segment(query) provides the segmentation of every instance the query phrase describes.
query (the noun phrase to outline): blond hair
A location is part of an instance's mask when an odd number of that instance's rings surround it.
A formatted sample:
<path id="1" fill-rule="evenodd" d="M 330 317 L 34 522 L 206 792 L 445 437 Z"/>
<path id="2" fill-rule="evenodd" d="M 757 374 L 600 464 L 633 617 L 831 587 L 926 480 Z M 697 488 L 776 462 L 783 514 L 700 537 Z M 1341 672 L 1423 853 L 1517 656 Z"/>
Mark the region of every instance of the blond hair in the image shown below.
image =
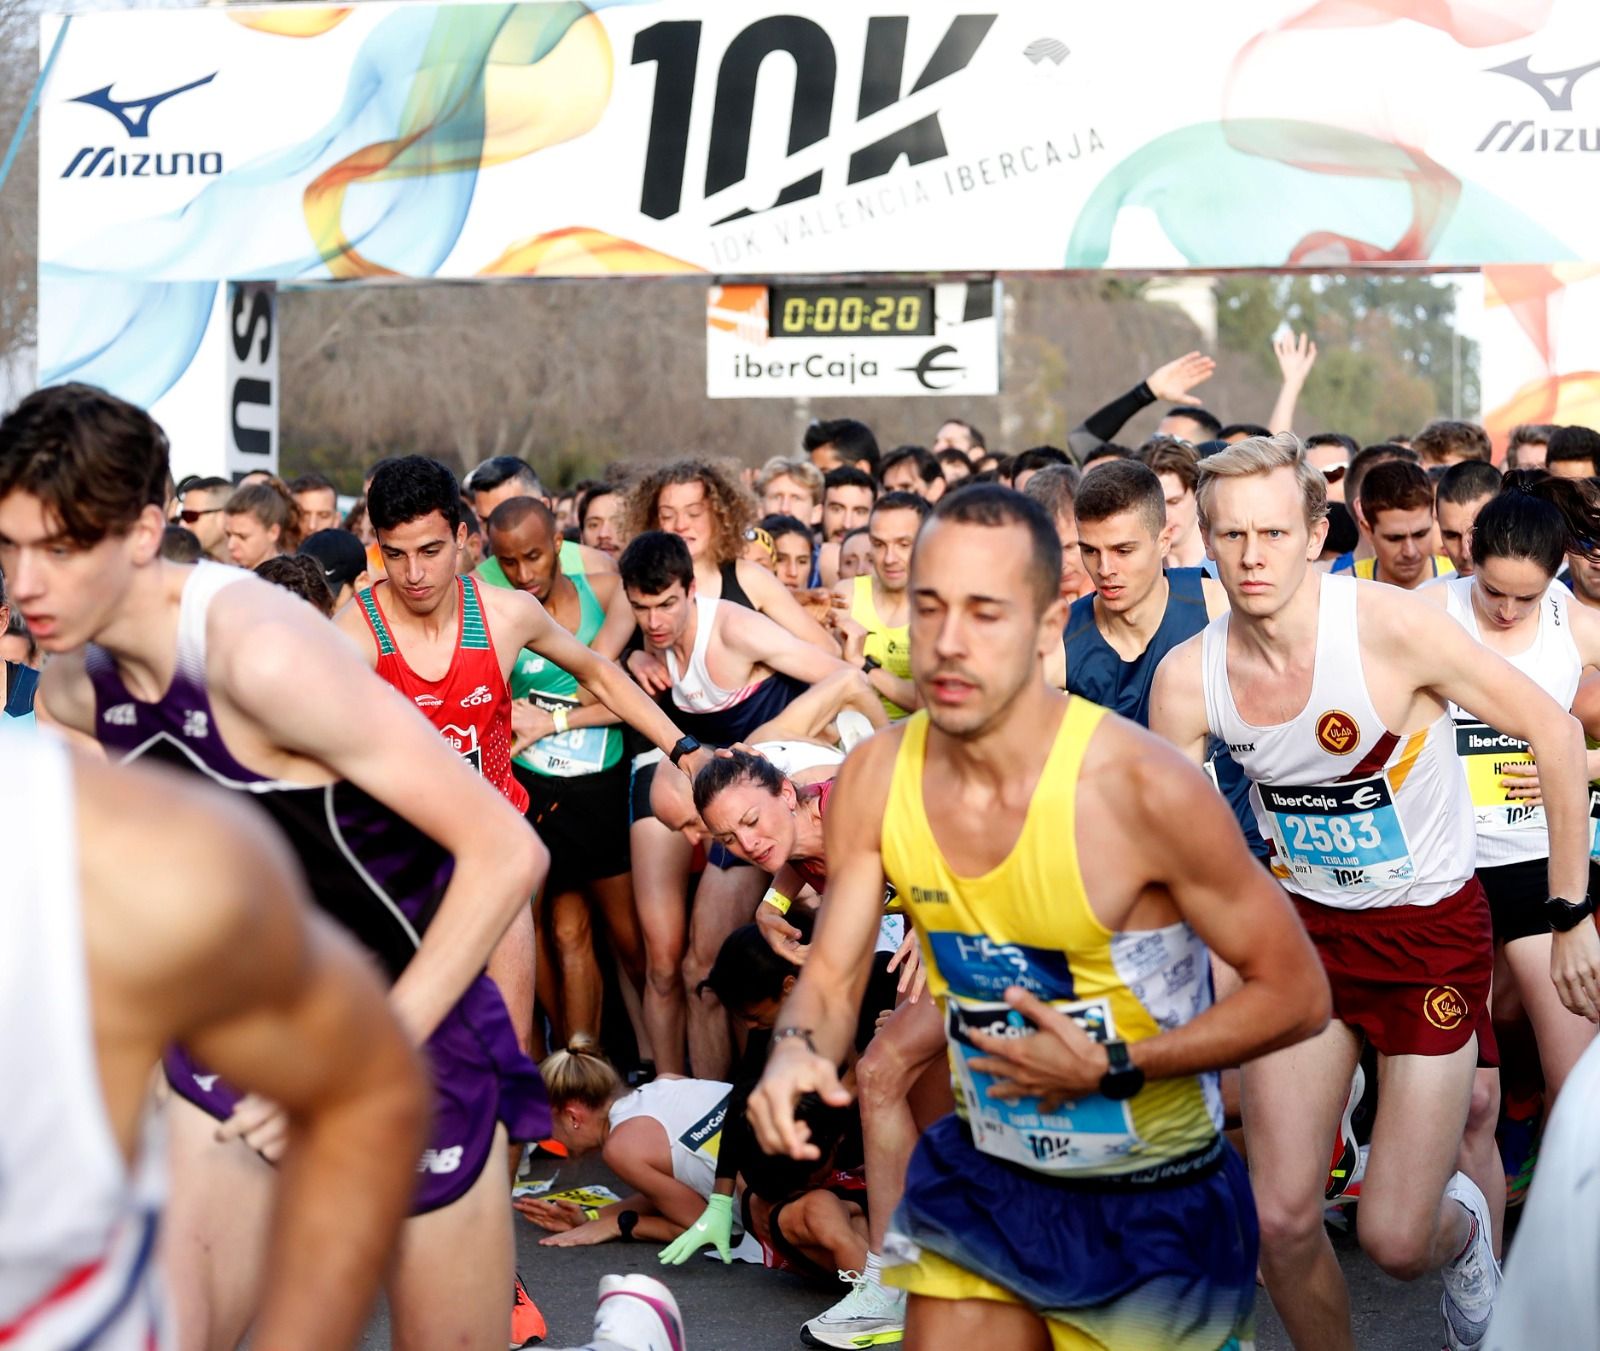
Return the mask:
<path id="1" fill-rule="evenodd" d="M 622 1093 L 624 1086 L 619 1073 L 604 1057 L 593 1050 L 594 1041 L 581 1035 L 573 1037 L 567 1049 L 553 1052 L 540 1065 L 550 1104 L 554 1109 L 576 1101 L 593 1109 L 602 1109 Z"/>
<path id="2" fill-rule="evenodd" d="M 1221 478 L 1233 479 L 1267 474 L 1280 468 L 1292 468 L 1300 490 L 1307 527 L 1311 528 L 1328 515 L 1327 480 L 1323 473 L 1307 461 L 1303 445 L 1292 432 L 1281 432 L 1267 437 L 1251 437 L 1240 440 L 1223 451 L 1199 460 L 1196 492 L 1199 522 L 1203 532 L 1210 529 L 1209 504 L 1216 481 Z"/>
<path id="3" fill-rule="evenodd" d="M 786 456 L 772 456 L 762 465 L 755 480 L 755 489 L 758 495 L 764 495 L 773 481 L 781 477 L 787 477 L 792 479 L 811 494 L 814 505 L 821 505 L 824 487 L 823 475 L 808 458 Z"/>

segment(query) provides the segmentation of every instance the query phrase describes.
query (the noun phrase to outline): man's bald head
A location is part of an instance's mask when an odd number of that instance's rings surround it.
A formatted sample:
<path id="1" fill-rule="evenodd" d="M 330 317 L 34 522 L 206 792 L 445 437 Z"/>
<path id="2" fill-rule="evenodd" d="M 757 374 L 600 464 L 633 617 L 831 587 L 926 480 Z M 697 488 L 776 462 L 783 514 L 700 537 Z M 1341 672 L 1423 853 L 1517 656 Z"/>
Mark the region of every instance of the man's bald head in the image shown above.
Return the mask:
<path id="1" fill-rule="evenodd" d="M 486 523 L 491 532 L 508 532 L 518 529 L 531 517 L 536 518 L 554 538 L 557 532 L 557 524 L 553 513 L 543 501 L 530 497 L 512 497 L 496 507 Z"/>

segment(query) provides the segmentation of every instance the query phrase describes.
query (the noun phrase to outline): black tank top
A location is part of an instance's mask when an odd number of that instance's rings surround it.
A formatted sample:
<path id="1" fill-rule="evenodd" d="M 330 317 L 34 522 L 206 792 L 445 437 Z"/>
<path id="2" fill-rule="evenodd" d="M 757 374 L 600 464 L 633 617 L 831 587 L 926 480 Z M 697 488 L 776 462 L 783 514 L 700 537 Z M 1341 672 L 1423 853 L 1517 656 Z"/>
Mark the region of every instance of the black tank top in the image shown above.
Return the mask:
<path id="1" fill-rule="evenodd" d="M 730 560 L 722 564 L 719 570 L 722 586 L 720 599 L 750 609 L 756 608 L 742 587 L 738 579 L 737 560 Z"/>

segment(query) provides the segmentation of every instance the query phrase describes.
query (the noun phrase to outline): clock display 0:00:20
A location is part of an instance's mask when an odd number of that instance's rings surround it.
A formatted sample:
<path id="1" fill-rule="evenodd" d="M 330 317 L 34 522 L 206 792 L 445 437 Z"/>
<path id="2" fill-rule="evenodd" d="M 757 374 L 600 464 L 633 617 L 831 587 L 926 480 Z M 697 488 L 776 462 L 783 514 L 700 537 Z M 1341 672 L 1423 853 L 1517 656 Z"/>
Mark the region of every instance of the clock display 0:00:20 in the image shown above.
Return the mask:
<path id="1" fill-rule="evenodd" d="M 920 288 L 899 288 L 892 290 L 840 290 L 771 288 L 768 308 L 774 319 L 774 336 L 886 336 L 929 335 L 933 332 L 930 291 Z"/>

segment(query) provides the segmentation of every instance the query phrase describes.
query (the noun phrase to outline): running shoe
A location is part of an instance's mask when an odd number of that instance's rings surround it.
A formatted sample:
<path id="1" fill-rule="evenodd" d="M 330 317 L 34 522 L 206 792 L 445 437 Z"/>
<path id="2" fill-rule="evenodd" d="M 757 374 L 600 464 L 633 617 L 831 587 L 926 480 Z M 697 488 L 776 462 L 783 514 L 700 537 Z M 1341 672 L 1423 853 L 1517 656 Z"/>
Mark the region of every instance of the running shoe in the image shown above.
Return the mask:
<path id="1" fill-rule="evenodd" d="M 1343 1180 L 1338 1191 L 1334 1194 L 1326 1198 L 1326 1206 L 1331 1210 L 1360 1201 L 1362 1185 L 1370 1154 L 1370 1144 L 1363 1144 L 1358 1147 L 1355 1166 Z"/>
<path id="2" fill-rule="evenodd" d="M 685 1351 L 687 1345 L 681 1315 L 671 1291 L 660 1280 L 638 1273 L 626 1275 L 606 1275 L 600 1280 L 592 1346 L 597 1351 Z"/>
<path id="3" fill-rule="evenodd" d="M 543 1342 L 547 1334 L 547 1327 L 545 1319 L 526 1291 L 522 1278 L 518 1272 L 514 1282 L 514 1297 L 509 1344 L 510 1351 L 520 1351 L 524 1348 L 538 1346 Z"/>
<path id="4" fill-rule="evenodd" d="M 1484 1344 L 1501 1278 L 1501 1270 L 1493 1255 L 1491 1225 L 1487 1201 L 1477 1186 L 1464 1173 L 1456 1172 L 1447 1186 L 1445 1195 L 1461 1204 L 1474 1222 L 1471 1238 L 1464 1252 L 1441 1269 L 1444 1286 L 1440 1311 L 1444 1319 L 1447 1351 L 1473 1351 Z"/>
<path id="5" fill-rule="evenodd" d="M 1508 1208 L 1518 1206 L 1524 1201 L 1537 1162 L 1539 1142 L 1544 1122 L 1542 1109 L 1536 1105 L 1532 1113 L 1525 1117 L 1517 1117 L 1504 1112 L 1497 1131 L 1497 1140 L 1506 1178 Z"/>
<path id="6" fill-rule="evenodd" d="M 1365 1073 L 1359 1062 L 1355 1068 L 1346 1102 L 1341 1117 L 1339 1129 L 1334 1141 L 1325 1186 L 1325 1199 L 1329 1202 L 1348 1194 L 1347 1188 L 1356 1182 L 1357 1169 L 1361 1162 L 1360 1150 L 1353 1127 L 1352 1121 L 1365 1090 Z"/>
<path id="7" fill-rule="evenodd" d="M 850 1291 L 832 1307 L 803 1325 L 800 1338 L 805 1345 L 835 1348 L 862 1348 L 898 1344 L 903 1338 L 906 1304 L 906 1292 L 885 1287 L 856 1271 L 841 1271 L 838 1278 L 851 1286 Z"/>

